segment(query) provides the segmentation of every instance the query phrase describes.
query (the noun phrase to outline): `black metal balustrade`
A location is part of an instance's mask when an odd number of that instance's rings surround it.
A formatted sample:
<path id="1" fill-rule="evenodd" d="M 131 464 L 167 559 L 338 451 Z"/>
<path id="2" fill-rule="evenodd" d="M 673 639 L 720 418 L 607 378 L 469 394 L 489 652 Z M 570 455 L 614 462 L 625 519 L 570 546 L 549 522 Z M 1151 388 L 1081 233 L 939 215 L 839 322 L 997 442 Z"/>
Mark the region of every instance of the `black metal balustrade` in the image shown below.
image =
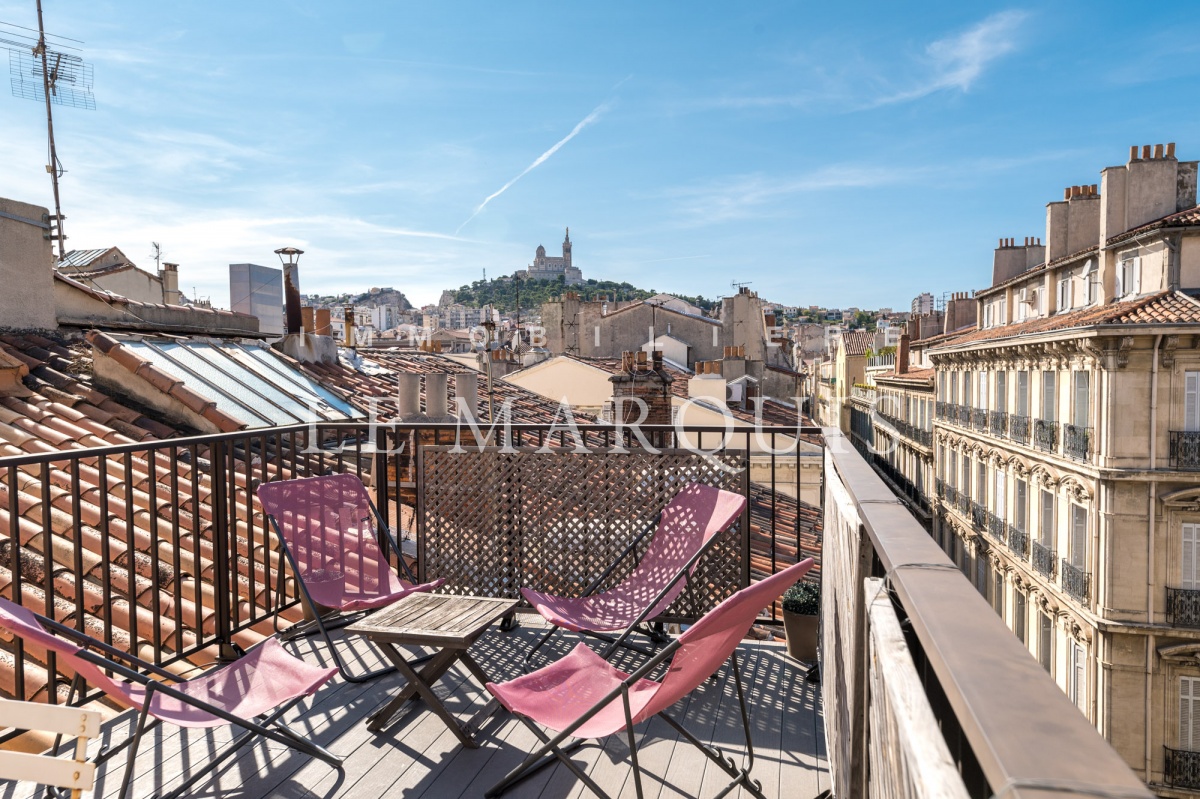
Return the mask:
<path id="1" fill-rule="evenodd" d="M 1058 430 L 1059 426 L 1057 422 L 1039 419 L 1034 422 L 1034 438 L 1036 447 L 1044 451 L 1051 452 L 1057 451 L 1058 439 Z"/>
<path id="2" fill-rule="evenodd" d="M 977 502 L 972 502 L 970 511 L 972 523 L 974 527 L 977 531 L 982 532 L 987 528 L 987 513 L 984 507 Z"/>
<path id="3" fill-rule="evenodd" d="M 1090 455 L 1091 428 L 1067 424 L 1063 428 L 1064 450 L 1067 456 L 1076 460 L 1087 461 Z"/>
<path id="4" fill-rule="evenodd" d="M 948 403 L 941 401 L 937 401 L 935 404 L 935 415 L 937 419 L 942 420 L 947 418 L 947 410 Z"/>
<path id="5" fill-rule="evenodd" d="M 1200 431 L 1171 431 L 1169 447 L 1170 468 L 1185 470 L 1192 469 L 1200 469 Z"/>
<path id="6" fill-rule="evenodd" d="M 1030 544 L 1034 569 L 1041 574 L 1052 579 L 1055 573 L 1056 552 L 1037 541 L 1031 541 Z"/>
<path id="7" fill-rule="evenodd" d="M 967 406 L 959 405 L 961 406 L 957 406 L 957 421 L 960 426 L 965 427 L 969 427 L 971 423 L 971 411 L 972 409 Z"/>
<path id="8" fill-rule="evenodd" d="M 1026 444 L 1030 443 L 1030 417 L 1015 414 L 1009 417 L 1009 437 L 1017 443 Z"/>
<path id="9" fill-rule="evenodd" d="M 967 516 L 970 512 L 972 503 L 971 502 L 969 494 L 964 490 L 959 492 L 957 499 L 957 506 L 960 512 Z"/>
<path id="10" fill-rule="evenodd" d="M 1165 769 L 1164 777 L 1167 784 L 1175 788 L 1200 789 L 1200 752 L 1181 750 L 1165 747 L 1166 752 Z"/>
<path id="11" fill-rule="evenodd" d="M 1026 532 L 1011 524 L 1008 527 L 1008 545 L 1011 550 L 1022 557 L 1025 557 L 1027 553 L 1029 540 Z"/>
<path id="12" fill-rule="evenodd" d="M 1063 588 L 1069 595 L 1082 602 L 1087 602 L 1089 595 L 1090 574 L 1074 565 L 1064 558 L 1061 562 L 1061 583 Z"/>
<path id="13" fill-rule="evenodd" d="M 971 420 L 971 424 L 973 428 L 981 432 L 986 432 L 988 425 L 988 413 L 985 409 L 973 408 L 970 410 Z"/>
<path id="14" fill-rule="evenodd" d="M 999 542 L 1004 543 L 1006 539 L 1006 523 L 994 513 L 987 512 L 987 528 L 989 535 Z"/>
<path id="15" fill-rule="evenodd" d="M 1007 434 L 1007 413 L 1003 411 L 994 410 L 989 412 L 988 421 L 988 430 L 992 436 L 1005 437 Z"/>
<path id="16" fill-rule="evenodd" d="M 927 514 L 931 512 L 931 508 L 928 499 L 923 491 L 918 488 L 901 470 L 876 452 L 871 459 L 877 469 L 890 480 L 894 488 L 898 488 L 901 494 L 910 500 L 912 504 L 922 511 Z M 939 480 L 939 484 L 943 481 Z"/>
<path id="17" fill-rule="evenodd" d="M 947 484 L 945 487 L 945 499 L 948 506 L 956 507 L 958 503 L 959 492 L 955 487 Z"/>
<path id="18" fill-rule="evenodd" d="M 1195 628 L 1200 630 L 1200 590 L 1168 587 L 1167 592 L 1166 611 L 1168 623 L 1178 627 Z"/>

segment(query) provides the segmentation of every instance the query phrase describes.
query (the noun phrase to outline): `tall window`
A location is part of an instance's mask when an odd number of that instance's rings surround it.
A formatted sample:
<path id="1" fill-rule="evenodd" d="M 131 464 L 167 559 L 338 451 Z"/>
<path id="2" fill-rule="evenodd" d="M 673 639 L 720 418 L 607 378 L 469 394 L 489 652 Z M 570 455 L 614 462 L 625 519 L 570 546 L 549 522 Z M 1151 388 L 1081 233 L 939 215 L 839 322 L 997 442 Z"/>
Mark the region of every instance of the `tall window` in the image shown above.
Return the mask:
<path id="1" fill-rule="evenodd" d="M 962 386 L 963 392 L 961 404 L 968 407 L 972 406 L 972 372 L 968 371 L 963 373 L 963 382 Z"/>
<path id="2" fill-rule="evenodd" d="M 987 461 L 981 457 L 977 464 L 977 480 L 976 484 L 977 496 L 977 501 L 986 508 L 987 504 L 988 491 L 987 474 Z"/>
<path id="3" fill-rule="evenodd" d="M 1089 259 L 1086 264 L 1083 273 L 1083 277 L 1086 288 L 1087 305 L 1093 305 L 1097 302 L 1099 295 L 1099 271 L 1096 267 L 1096 259 Z"/>
<path id="4" fill-rule="evenodd" d="M 996 372 L 994 383 L 995 385 L 994 409 L 1000 411 L 1007 411 L 1008 407 L 1007 398 L 1007 382 L 1006 377 L 1007 373 L 1003 371 Z"/>
<path id="5" fill-rule="evenodd" d="M 981 371 L 979 374 L 979 387 L 977 399 L 979 408 L 986 409 L 988 400 L 988 373 Z"/>
<path id="6" fill-rule="evenodd" d="M 995 513 L 1003 519 L 1007 518 L 1006 474 L 1002 469 L 998 469 L 995 473 L 995 487 L 993 508 Z"/>
<path id="7" fill-rule="evenodd" d="M 1086 569 L 1087 521 L 1087 513 L 1085 507 L 1072 503 L 1070 507 L 1070 525 L 1069 558 L 1071 565 L 1081 570 Z"/>
<path id="8" fill-rule="evenodd" d="M 1047 421 L 1055 421 L 1057 417 L 1056 412 L 1057 399 L 1056 384 L 1057 373 L 1053 371 L 1044 371 L 1042 374 L 1042 397 L 1041 418 Z"/>
<path id="9" fill-rule="evenodd" d="M 1014 595 L 1013 628 L 1016 635 L 1023 644 L 1027 643 L 1027 604 L 1026 597 L 1023 591 L 1017 590 Z"/>
<path id="10" fill-rule="evenodd" d="M 1182 538 L 1180 588 L 1194 590 L 1200 587 L 1200 524 L 1190 523 L 1184 523 L 1181 527 L 1181 540 Z"/>
<path id="11" fill-rule="evenodd" d="M 1005 584 L 1003 573 L 998 569 L 992 569 L 992 588 L 991 595 L 993 607 L 1000 618 L 1004 620 Z"/>
<path id="12" fill-rule="evenodd" d="M 1014 499 L 1014 506 L 1011 523 L 1020 531 L 1024 532 L 1028 531 L 1028 485 L 1026 481 L 1018 478 L 1015 482 Z"/>
<path id="13" fill-rule="evenodd" d="M 977 553 L 975 557 L 976 575 L 975 574 L 977 588 L 984 597 L 988 597 L 988 589 L 987 580 L 988 576 L 987 559 L 981 554 Z"/>
<path id="14" fill-rule="evenodd" d="M 1077 427 L 1088 427 L 1090 396 L 1090 373 L 1085 371 L 1075 371 L 1073 375 L 1072 424 Z"/>
<path id="15" fill-rule="evenodd" d="M 1054 635 L 1053 622 L 1049 615 L 1039 612 L 1039 634 L 1038 657 L 1041 664 L 1048 673 L 1052 673 L 1053 653 L 1053 641 Z"/>
<path id="16" fill-rule="evenodd" d="M 948 481 L 951 486 L 955 486 L 958 481 L 958 456 L 956 451 L 951 450 L 948 455 L 948 468 L 945 473 L 948 475 Z"/>
<path id="17" fill-rule="evenodd" d="M 1070 663 L 1070 670 L 1068 676 L 1068 696 L 1076 705 L 1082 711 L 1086 714 L 1087 710 L 1086 650 L 1079 644 L 1072 641 L 1069 649 Z"/>
<path id="18" fill-rule="evenodd" d="M 1117 297 L 1135 296 L 1140 293 L 1140 258 L 1135 254 L 1136 250 L 1121 254 L 1117 274 L 1117 288 L 1116 293 Z"/>
<path id="19" fill-rule="evenodd" d="M 1200 678 L 1182 676 L 1180 680 L 1180 686 L 1179 695 L 1180 699 L 1178 748 L 1187 751 L 1197 751 L 1200 747 Z"/>
<path id="20" fill-rule="evenodd" d="M 1065 312 L 1070 310 L 1072 304 L 1071 289 L 1071 280 L 1069 276 L 1060 279 L 1058 283 L 1057 308 L 1060 313 Z"/>
<path id="21" fill-rule="evenodd" d="M 1038 542 L 1050 549 L 1054 549 L 1054 496 L 1053 492 L 1042 489 L 1041 494 Z"/>
<path id="22" fill-rule="evenodd" d="M 1021 371 L 1017 373 L 1016 404 L 1016 414 L 1027 418 L 1030 414 L 1030 383 L 1028 371 Z"/>
<path id="23" fill-rule="evenodd" d="M 971 487 L 971 460 L 968 456 L 964 455 L 962 461 L 962 466 L 961 483 L 959 487 L 960 493 L 969 496 Z"/>
<path id="24" fill-rule="evenodd" d="M 1186 371 L 1185 376 L 1185 399 L 1183 427 L 1184 431 L 1200 431 L 1200 371 Z"/>

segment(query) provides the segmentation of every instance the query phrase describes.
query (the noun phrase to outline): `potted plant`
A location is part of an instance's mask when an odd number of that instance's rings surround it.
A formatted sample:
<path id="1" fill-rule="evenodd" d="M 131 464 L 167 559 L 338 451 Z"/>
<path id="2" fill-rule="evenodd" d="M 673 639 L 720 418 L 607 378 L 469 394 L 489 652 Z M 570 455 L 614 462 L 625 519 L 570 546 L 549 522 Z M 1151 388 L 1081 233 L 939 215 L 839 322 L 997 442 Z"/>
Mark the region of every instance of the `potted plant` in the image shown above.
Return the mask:
<path id="1" fill-rule="evenodd" d="M 820 583 L 801 580 L 784 593 L 782 600 L 783 618 L 788 654 L 797 660 L 811 663 L 817 660 L 817 638 L 820 607 Z"/>

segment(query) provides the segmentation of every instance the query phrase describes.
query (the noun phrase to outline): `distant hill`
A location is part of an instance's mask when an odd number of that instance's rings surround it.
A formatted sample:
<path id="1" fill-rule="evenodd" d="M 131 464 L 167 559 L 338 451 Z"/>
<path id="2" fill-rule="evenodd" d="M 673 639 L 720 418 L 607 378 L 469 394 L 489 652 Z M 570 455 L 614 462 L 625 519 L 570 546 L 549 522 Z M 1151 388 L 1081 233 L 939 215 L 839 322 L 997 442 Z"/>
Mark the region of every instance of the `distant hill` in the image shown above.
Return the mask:
<path id="1" fill-rule="evenodd" d="M 584 301 L 593 301 L 605 298 L 616 300 L 643 300 L 660 293 L 655 290 L 640 289 L 627 282 L 600 281 L 591 279 L 582 284 L 567 287 L 563 279 L 553 280 L 522 280 L 518 282 L 510 277 L 503 277 L 498 279 L 477 281 L 453 291 L 455 301 L 470 307 L 481 307 L 489 304 L 506 314 L 516 311 L 518 286 L 521 310 L 534 310 L 568 290 L 577 292 Z M 675 295 L 707 311 L 717 302 L 700 296 L 693 297 Z"/>
<path id="2" fill-rule="evenodd" d="M 333 306 L 356 305 L 397 306 L 401 311 L 414 308 L 403 293 L 391 288 L 381 288 L 359 293 L 344 293 L 336 295 L 306 295 L 305 299 L 312 304 Z"/>

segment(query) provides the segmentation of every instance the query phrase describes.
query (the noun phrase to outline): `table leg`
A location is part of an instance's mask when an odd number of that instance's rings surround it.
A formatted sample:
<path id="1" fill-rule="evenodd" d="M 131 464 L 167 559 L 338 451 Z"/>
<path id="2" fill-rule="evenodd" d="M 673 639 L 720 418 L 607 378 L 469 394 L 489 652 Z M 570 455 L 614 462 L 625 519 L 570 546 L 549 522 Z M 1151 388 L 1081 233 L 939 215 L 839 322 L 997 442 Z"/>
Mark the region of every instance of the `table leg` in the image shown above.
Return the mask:
<path id="1" fill-rule="evenodd" d="M 484 707 L 471 717 L 465 726 L 469 734 L 474 736 L 480 728 L 500 706 L 499 700 L 491 698 Z M 472 657 L 468 651 L 462 651 L 460 659 L 468 670 L 486 691 L 486 683 L 493 681 L 486 674 L 476 660 Z"/>
<path id="2" fill-rule="evenodd" d="M 415 672 L 401 654 L 392 647 L 386 645 L 383 650 L 409 682 L 404 689 L 383 708 L 370 716 L 368 729 L 374 732 L 382 731 L 395 712 L 417 693 L 425 700 L 430 709 L 441 719 L 466 748 L 478 748 L 478 744 L 467 730 L 460 726 L 454 716 L 448 711 L 432 689 L 432 685 L 457 660 L 464 654 L 464 650 L 444 649 L 435 656 L 420 673 Z"/>

